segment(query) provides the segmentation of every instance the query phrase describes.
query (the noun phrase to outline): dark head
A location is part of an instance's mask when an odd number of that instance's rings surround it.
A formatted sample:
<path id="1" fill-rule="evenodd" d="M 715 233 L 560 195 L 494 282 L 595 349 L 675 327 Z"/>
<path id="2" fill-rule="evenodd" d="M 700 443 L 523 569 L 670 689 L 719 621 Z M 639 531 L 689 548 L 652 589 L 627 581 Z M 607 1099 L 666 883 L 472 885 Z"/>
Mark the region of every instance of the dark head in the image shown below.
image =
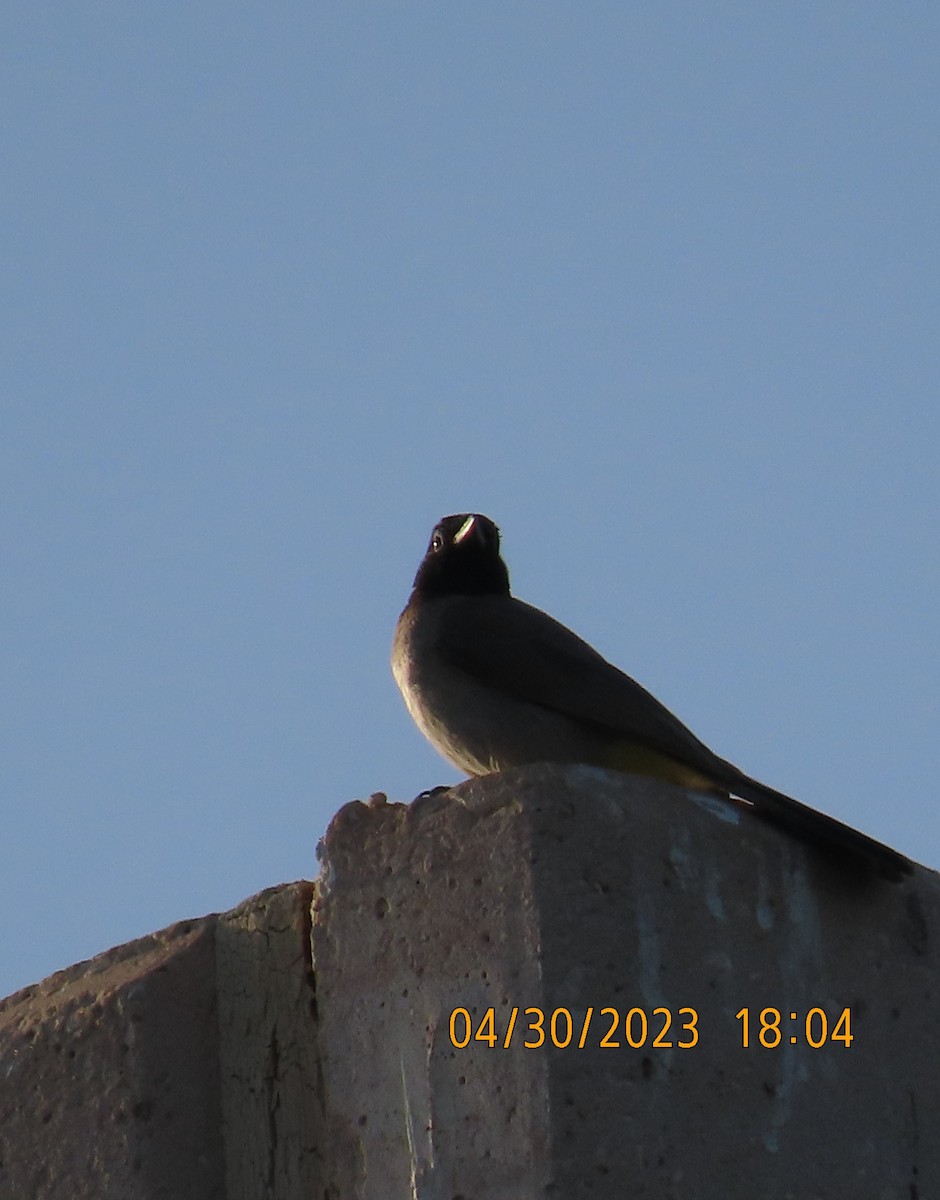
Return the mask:
<path id="1" fill-rule="evenodd" d="M 480 514 L 457 514 L 442 518 L 433 531 L 426 553 L 415 578 L 415 590 L 424 596 L 467 595 L 509 595 L 509 577 L 507 569 L 499 554 L 500 541 L 499 530 L 493 521 Z"/>

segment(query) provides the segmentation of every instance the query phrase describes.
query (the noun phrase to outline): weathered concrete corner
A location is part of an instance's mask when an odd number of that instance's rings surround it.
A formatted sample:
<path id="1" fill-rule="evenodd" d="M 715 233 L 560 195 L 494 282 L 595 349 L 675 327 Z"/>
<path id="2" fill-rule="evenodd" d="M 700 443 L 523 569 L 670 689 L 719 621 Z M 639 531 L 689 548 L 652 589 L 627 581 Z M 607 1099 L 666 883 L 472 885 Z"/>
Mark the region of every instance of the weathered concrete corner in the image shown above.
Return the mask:
<path id="1" fill-rule="evenodd" d="M 940 1195 L 940 1156 L 932 1132 L 940 1120 L 940 1084 L 935 1073 L 939 881 L 923 868 L 901 886 L 851 876 L 733 808 L 651 781 L 580 768 L 539 767 L 468 782 L 445 795 L 409 806 L 350 804 L 337 815 L 324 841 L 313 927 L 325 1107 L 335 1143 L 343 1146 L 342 1195 L 371 1200 L 417 1196 L 512 1198 L 643 1195 L 701 1200 L 762 1196 L 825 1198 Z M 475 1036 L 461 1049 L 451 1041 L 451 1015 L 462 1008 L 493 1046 Z M 761 1012 L 780 1011 L 778 1046 L 761 1045 Z M 547 1046 L 523 1048 L 539 1036 L 526 1024 L 541 1015 Z M 467 1022 L 458 1014 L 454 1033 L 463 1041 Z M 841 1029 L 853 1035 L 849 1046 L 831 1037 Z"/>
<path id="2" fill-rule="evenodd" d="M 480 779 L 407 806 L 375 799 L 342 808 L 321 844 L 321 879 L 268 890 L 229 913 L 189 921 L 82 963 L 0 1003 L 0 1198 L 15 1200 L 507 1200 L 648 1197 L 652 1200 L 871 1200 L 940 1197 L 940 1081 L 937 1070 L 939 876 L 921 868 L 897 885 L 844 871 L 735 808 L 655 782 L 591 769 L 541 766 Z"/>
<path id="3" fill-rule="evenodd" d="M 311 1194 L 283 1189 L 299 1175 L 309 1186 L 316 1163 L 316 1111 L 310 1081 L 316 1078 L 315 1050 L 308 1025 L 313 994 L 309 960 L 309 883 L 269 890 L 229 913 L 183 922 L 58 973 L 0 1002 L 0 1195 L 6 1200 L 178 1200 Z"/>

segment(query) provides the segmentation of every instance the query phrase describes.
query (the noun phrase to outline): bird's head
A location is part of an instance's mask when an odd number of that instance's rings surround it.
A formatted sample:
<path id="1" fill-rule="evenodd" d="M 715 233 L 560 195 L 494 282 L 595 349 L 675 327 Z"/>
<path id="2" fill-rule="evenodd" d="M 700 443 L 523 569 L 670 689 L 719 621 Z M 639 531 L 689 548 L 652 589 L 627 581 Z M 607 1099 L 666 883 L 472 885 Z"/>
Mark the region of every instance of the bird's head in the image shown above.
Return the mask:
<path id="1" fill-rule="evenodd" d="M 485 515 L 463 513 L 443 517 L 433 529 L 425 556 L 420 565 L 415 580 L 415 590 L 424 596 L 461 595 L 509 595 L 509 571 L 500 556 L 500 535 L 496 524 Z"/>

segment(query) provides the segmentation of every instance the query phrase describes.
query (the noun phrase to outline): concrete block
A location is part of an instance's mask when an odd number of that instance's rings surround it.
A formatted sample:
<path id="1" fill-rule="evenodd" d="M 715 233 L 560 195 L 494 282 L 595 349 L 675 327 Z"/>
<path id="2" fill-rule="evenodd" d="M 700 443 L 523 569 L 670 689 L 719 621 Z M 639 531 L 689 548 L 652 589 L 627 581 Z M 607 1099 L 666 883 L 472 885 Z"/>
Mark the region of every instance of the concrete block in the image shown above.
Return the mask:
<path id="1" fill-rule="evenodd" d="M 227 914 L 186 921 L 72 967 L 0 1002 L 0 1197 L 7 1200 L 203 1200 L 244 1197 L 311 1197 L 317 1166 L 317 1118 L 310 1081 L 317 1075 L 310 1019 L 313 994 L 309 960 L 309 884 L 300 883 L 266 892 Z"/>
<path id="2" fill-rule="evenodd" d="M 856 876 L 725 803 L 648 780 L 578 767 L 539 766 L 466 782 L 449 793 L 410 805 L 352 804 L 340 811 L 324 839 L 312 928 L 324 1107 L 331 1148 L 326 1195 L 347 1200 L 525 1200 L 537 1197 L 640 1197 L 658 1200 L 845 1200 L 940 1197 L 940 1082 L 936 1071 L 940 894 L 937 874 L 920 868 L 900 885 Z M 467 1011 L 472 1037 L 463 1049 L 452 1043 L 453 1011 Z M 539 1037 L 532 1024 L 541 1015 L 546 1045 L 524 1048 Z M 467 1023 L 458 1012 L 455 1034 L 463 1042 Z"/>
<path id="3" fill-rule="evenodd" d="M 937 1078 L 939 877 L 921 868 L 899 885 L 852 875 L 731 806 L 659 783 L 586 768 L 541 766 L 472 781 L 409 806 L 374 801 L 344 806 L 323 839 L 321 880 L 271 889 L 229 913 L 186 922 L 68 969 L 0 1003 L 0 1200 L 506 1200 L 643 1197 L 647 1200 L 895 1200 L 940 1197 L 940 1083 Z"/>

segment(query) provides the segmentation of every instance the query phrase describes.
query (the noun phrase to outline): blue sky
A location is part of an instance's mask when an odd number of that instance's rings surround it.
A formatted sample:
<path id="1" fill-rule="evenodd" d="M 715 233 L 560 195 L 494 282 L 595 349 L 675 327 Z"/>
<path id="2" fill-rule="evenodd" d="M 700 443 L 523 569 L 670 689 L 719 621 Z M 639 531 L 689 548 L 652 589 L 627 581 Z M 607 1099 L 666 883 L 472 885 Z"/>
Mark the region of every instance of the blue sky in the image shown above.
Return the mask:
<path id="1" fill-rule="evenodd" d="M 653 691 L 717 751 L 764 780 L 934 866 L 940 865 L 938 710 L 940 268 L 937 5 L 665 4 L 653 6 L 554 3 L 81 5 L 9 3 L 0 17 L 0 135 L 3 154 L 0 475 L 4 686 L 0 730 L 0 994 L 175 920 L 229 907 L 265 886 L 316 873 L 315 844 L 339 805 L 384 789 L 395 800 L 458 777 L 412 729 L 387 667 L 390 636 L 433 522 L 448 511 L 483 510 L 500 523 L 516 592 L 565 621 Z"/>

